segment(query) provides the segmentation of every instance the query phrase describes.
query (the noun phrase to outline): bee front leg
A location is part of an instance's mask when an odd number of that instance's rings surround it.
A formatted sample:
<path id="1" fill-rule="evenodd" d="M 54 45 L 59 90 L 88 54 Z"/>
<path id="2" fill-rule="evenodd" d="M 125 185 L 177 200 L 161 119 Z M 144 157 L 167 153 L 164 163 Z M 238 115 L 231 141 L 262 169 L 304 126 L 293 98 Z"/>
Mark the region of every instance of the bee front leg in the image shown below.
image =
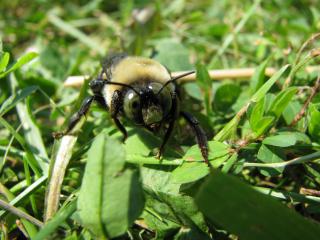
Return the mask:
<path id="1" fill-rule="evenodd" d="M 180 113 L 183 118 L 185 118 L 185 119 L 192 128 L 195 133 L 197 141 L 198 144 L 205 162 L 210 168 L 211 166 L 211 165 L 208 159 L 208 147 L 207 138 L 204 131 L 199 124 L 198 120 L 195 117 L 188 113 L 183 111 L 180 112 Z"/>
<path id="2" fill-rule="evenodd" d="M 127 138 L 127 132 L 124 126 L 120 121 L 118 118 L 118 115 L 120 111 L 122 104 L 122 99 L 121 92 L 118 90 L 117 90 L 113 92 L 110 109 L 111 116 L 116 126 L 121 132 L 123 134 L 123 138 L 122 140 L 124 143 Z"/>
<path id="3" fill-rule="evenodd" d="M 171 120 L 169 124 L 169 126 L 166 132 L 163 140 L 158 152 L 156 156 L 159 159 L 161 159 L 161 157 L 164 151 L 165 146 L 171 135 L 173 131 L 175 120 Z"/>
<path id="4" fill-rule="evenodd" d="M 80 108 L 71 118 L 69 122 L 68 126 L 66 130 L 62 132 L 57 132 L 53 133 L 53 137 L 57 139 L 61 138 L 62 136 L 70 134 L 82 117 L 85 116 L 88 111 L 89 110 L 92 103 L 95 99 L 95 96 L 89 96 L 91 97 L 87 97 L 83 102 Z"/>
<path id="5" fill-rule="evenodd" d="M 167 142 L 171 136 L 174 128 L 175 120 L 178 118 L 179 114 L 179 100 L 176 93 L 174 93 L 172 97 L 172 105 L 171 114 L 172 118 L 169 123 L 169 126 L 166 132 L 161 145 L 158 152 L 156 156 L 159 160 L 160 159 L 163 153 Z"/>

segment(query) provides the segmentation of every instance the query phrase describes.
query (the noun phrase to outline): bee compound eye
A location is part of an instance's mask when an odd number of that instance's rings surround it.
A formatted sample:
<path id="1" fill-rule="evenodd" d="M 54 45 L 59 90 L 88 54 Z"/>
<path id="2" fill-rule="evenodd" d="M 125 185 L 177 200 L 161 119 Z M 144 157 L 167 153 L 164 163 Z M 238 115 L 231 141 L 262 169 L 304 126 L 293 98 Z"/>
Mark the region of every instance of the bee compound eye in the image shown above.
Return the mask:
<path id="1" fill-rule="evenodd" d="M 129 90 L 126 94 L 124 98 L 123 108 L 125 113 L 126 117 L 132 120 L 136 123 L 139 124 L 141 121 L 141 111 L 140 98 L 138 94 L 131 90 Z"/>

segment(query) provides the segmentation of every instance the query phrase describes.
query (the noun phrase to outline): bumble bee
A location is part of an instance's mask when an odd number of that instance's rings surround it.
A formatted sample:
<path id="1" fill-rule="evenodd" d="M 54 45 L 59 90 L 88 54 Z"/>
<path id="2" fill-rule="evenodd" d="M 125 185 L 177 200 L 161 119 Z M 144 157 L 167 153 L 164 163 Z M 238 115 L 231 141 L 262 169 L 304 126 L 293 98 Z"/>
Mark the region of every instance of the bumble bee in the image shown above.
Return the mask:
<path id="1" fill-rule="evenodd" d="M 187 112 L 180 110 L 179 97 L 177 91 L 176 80 L 190 74 L 194 73 L 194 70 L 173 78 L 167 68 L 158 62 L 149 58 L 129 56 L 125 54 L 117 54 L 107 57 L 102 64 L 102 70 L 97 79 L 92 80 L 89 85 L 94 95 L 85 99 L 81 107 L 71 118 L 67 128 L 64 132 L 53 134 L 57 138 L 65 135 L 70 134 L 82 117 L 86 115 L 91 105 L 94 101 L 110 112 L 112 118 L 118 129 L 122 132 L 124 142 L 127 137 L 127 132 L 119 118 L 122 116 L 128 119 L 136 125 L 140 125 L 153 132 L 157 132 L 162 125 L 168 125 L 161 145 L 158 152 L 157 157 L 160 158 L 164 150 L 164 148 L 173 130 L 175 122 L 180 116 L 184 118 L 194 131 L 198 144 L 205 162 L 209 165 L 207 140 L 206 136 L 197 119 Z"/>

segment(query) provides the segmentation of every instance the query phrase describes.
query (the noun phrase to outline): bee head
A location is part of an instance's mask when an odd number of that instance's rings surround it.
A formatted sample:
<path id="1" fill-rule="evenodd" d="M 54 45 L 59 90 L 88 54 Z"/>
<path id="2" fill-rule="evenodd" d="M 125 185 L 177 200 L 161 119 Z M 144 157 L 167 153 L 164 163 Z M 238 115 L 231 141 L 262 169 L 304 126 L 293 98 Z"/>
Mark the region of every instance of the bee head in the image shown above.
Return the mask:
<path id="1" fill-rule="evenodd" d="M 129 89 L 124 96 L 123 107 L 125 115 L 135 123 L 138 125 L 143 125 L 147 127 L 152 130 L 157 130 L 160 126 L 162 121 L 169 115 L 172 105 L 172 85 L 163 85 L 157 82 L 149 82 L 146 84 L 137 86 L 133 89 Z"/>

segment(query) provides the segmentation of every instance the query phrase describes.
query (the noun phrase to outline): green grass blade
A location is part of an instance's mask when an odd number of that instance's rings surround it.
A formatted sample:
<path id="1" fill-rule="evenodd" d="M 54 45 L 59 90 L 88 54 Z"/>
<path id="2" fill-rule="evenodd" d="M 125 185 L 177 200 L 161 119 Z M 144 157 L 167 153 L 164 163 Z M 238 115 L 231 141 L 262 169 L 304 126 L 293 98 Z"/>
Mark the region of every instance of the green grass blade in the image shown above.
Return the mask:
<path id="1" fill-rule="evenodd" d="M 275 82 L 279 80 L 282 75 L 287 71 L 290 65 L 285 65 L 272 76 L 265 84 L 261 86 L 257 92 L 251 97 L 250 101 L 253 102 L 257 102 L 265 96 L 265 95 L 275 83 Z"/>
<path id="2" fill-rule="evenodd" d="M 51 220 L 44 225 L 44 226 L 33 239 L 36 240 L 40 240 L 48 238 L 50 235 L 52 233 L 63 223 L 76 211 L 77 202 L 74 199 L 73 201 L 63 208 L 61 208 Z"/>
<path id="3" fill-rule="evenodd" d="M 101 49 L 101 44 L 100 44 L 91 38 L 86 35 L 82 32 L 73 26 L 59 18 L 59 17 L 51 13 L 50 13 L 48 18 L 49 22 L 50 22 L 61 30 L 69 34 L 83 43 L 93 50 L 97 52 L 101 55 L 105 55 L 105 51 L 102 47 Z"/>
<path id="4" fill-rule="evenodd" d="M 2 116 L 14 107 L 16 106 L 16 104 L 24 99 L 28 96 L 35 92 L 38 88 L 37 86 L 31 86 L 27 87 L 18 91 L 14 94 L 10 96 L 7 100 L 2 103 L 0 110 L 0 116 Z"/>
<path id="5" fill-rule="evenodd" d="M 248 21 L 250 18 L 255 12 L 261 1 L 262 0 L 255 0 L 253 4 L 252 5 L 242 17 L 241 21 L 239 22 L 233 31 L 233 32 L 228 35 L 224 41 L 222 45 L 218 50 L 217 54 L 216 55 L 209 64 L 209 68 L 213 68 L 216 64 L 219 59 L 225 52 L 232 42 L 237 34 L 238 34 Z"/>
<path id="6" fill-rule="evenodd" d="M 5 127 L 6 127 L 19 143 L 25 151 L 26 152 L 26 156 L 28 160 L 28 163 L 36 175 L 39 177 L 41 176 L 40 170 L 39 166 L 40 166 L 38 161 L 33 154 L 33 153 L 27 144 L 22 136 L 17 132 L 15 130 L 4 118 L 0 117 L 0 124 L 1 124 Z"/>
<path id="7" fill-rule="evenodd" d="M 39 164 L 41 167 L 43 172 L 47 172 L 48 170 L 48 166 L 49 158 L 47 154 L 46 150 L 40 131 L 38 127 L 35 123 L 31 113 L 30 110 L 30 106 L 28 105 L 29 101 L 27 101 L 27 104 L 20 102 L 16 105 L 17 112 L 23 127 L 25 139 L 26 142 L 33 151 L 35 151 L 39 157 L 44 160 L 40 163 Z"/>

